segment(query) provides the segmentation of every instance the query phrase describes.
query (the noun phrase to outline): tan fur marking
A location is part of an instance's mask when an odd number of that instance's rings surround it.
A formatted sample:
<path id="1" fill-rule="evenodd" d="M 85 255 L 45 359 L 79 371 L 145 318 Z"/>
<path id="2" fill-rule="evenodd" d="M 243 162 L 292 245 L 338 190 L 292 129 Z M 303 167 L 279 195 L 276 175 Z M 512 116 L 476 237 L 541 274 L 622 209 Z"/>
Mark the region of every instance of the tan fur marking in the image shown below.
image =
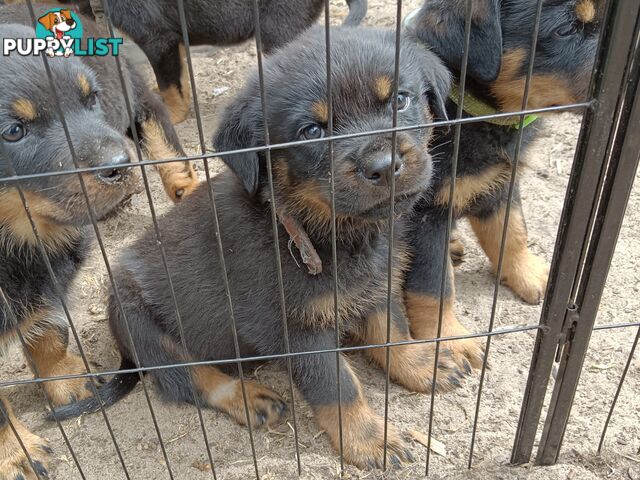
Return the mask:
<path id="1" fill-rule="evenodd" d="M 440 299 L 422 294 L 406 292 L 406 306 L 413 336 L 419 339 L 437 338 L 440 307 Z M 482 349 L 477 339 L 461 339 L 441 343 L 442 347 L 450 350 L 453 354 L 453 359 L 458 365 L 462 365 L 465 358 L 475 369 L 482 365 Z M 459 336 L 466 335 L 470 332 L 459 323 L 455 315 L 454 296 L 444 299 L 441 332 L 441 337 Z"/>
<path id="2" fill-rule="evenodd" d="M 594 21 L 596 14 L 596 9 L 594 4 L 592 0 L 580 0 L 576 5 L 576 14 L 579 20 L 584 23 L 590 23 Z"/>
<path id="3" fill-rule="evenodd" d="M 240 381 L 225 374 L 215 367 L 209 366 L 200 366 L 191 368 L 193 382 L 198 390 L 209 406 L 218 409 L 227 413 L 241 425 L 248 425 Z M 252 427 L 276 424 L 280 419 L 284 402 L 280 396 L 272 390 L 255 382 L 245 381 L 244 384 Z M 261 415 L 265 416 L 262 424 L 259 419 Z"/>
<path id="4" fill-rule="evenodd" d="M 0 429 L 0 478 L 12 479 L 17 478 L 36 478 L 36 477 L 30 466 L 29 461 L 10 426 L 8 424 Z M 47 448 L 47 442 L 43 439 L 34 435 L 22 424 L 16 419 L 10 405 L 7 400 L 0 398 L 7 412 L 10 421 L 28 452 L 32 460 L 42 463 L 45 468 L 49 465 L 50 455 L 45 449 Z"/>
<path id="5" fill-rule="evenodd" d="M 392 86 L 393 84 L 392 79 L 387 76 L 380 76 L 375 79 L 374 84 L 374 92 L 380 101 L 385 101 L 391 96 L 392 92 Z"/>
<path id="6" fill-rule="evenodd" d="M 77 77 L 78 84 L 80 87 L 82 93 L 85 97 L 89 95 L 92 91 L 90 83 L 88 79 L 84 74 L 80 73 Z"/>
<path id="7" fill-rule="evenodd" d="M 19 246 L 25 244 L 32 246 L 37 245 L 37 240 L 30 223 L 17 189 L 11 188 L 5 190 L 0 190 L 0 226 L 6 227 L 6 231 L 0 230 L 0 243 Z M 62 226 L 50 219 L 54 215 L 60 215 L 64 219 L 64 212 L 60 212 L 58 207 L 51 202 L 35 194 L 28 192 L 24 192 L 25 197 L 38 233 L 46 248 L 55 249 L 68 245 L 78 234 L 78 228 L 67 226 Z"/>
<path id="8" fill-rule="evenodd" d="M 186 63 L 186 51 L 182 43 L 179 47 L 179 54 L 181 62 L 180 88 L 172 86 L 164 90 L 159 90 L 170 113 L 172 123 L 176 124 L 184 121 L 187 117 L 189 113 L 191 105 L 191 86 L 188 67 Z"/>
<path id="9" fill-rule="evenodd" d="M 35 365 L 38 374 L 43 378 L 50 378 L 65 375 L 87 373 L 82 360 L 77 356 L 68 352 L 66 343 L 56 329 L 50 329 L 31 339 L 28 345 L 29 353 Z M 58 406 L 89 397 L 92 393 L 87 387 L 88 380 L 83 378 L 46 382 L 42 385 L 54 405 Z"/>
<path id="10" fill-rule="evenodd" d="M 157 169 L 161 177 L 166 192 L 173 201 L 177 201 L 190 193 L 198 186 L 199 182 L 196 174 L 190 162 L 172 162 L 158 165 Z M 144 142 L 143 147 L 149 159 L 154 160 L 173 158 L 181 156 L 166 139 L 163 128 L 158 121 L 151 119 L 142 123 L 142 135 Z M 182 196 L 178 196 L 178 192 L 182 192 Z"/>
<path id="11" fill-rule="evenodd" d="M 369 406 L 360 393 L 358 399 L 350 404 L 343 404 L 341 410 L 343 438 L 343 451 L 345 461 L 361 468 L 370 469 L 372 465 L 382 466 L 384 443 L 384 419 L 374 412 Z M 338 450 L 340 446 L 339 415 L 337 403 L 325 406 L 318 406 L 314 408 L 315 418 L 318 424 L 327 434 L 334 448 Z M 407 446 L 399 431 L 393 424 L 389 423 L 388 428 L 388 455 L 395 455 L 404 460 Z M 361 386 L 354 377 L 359 391 Z"/>
<path id="12" fill-rule="evenodd" d="M 21 98 L 13 102 L 12 107 L 15 114 L 20 118 L 26 121 L 32 121 L 36 119 L 38 114 L 37 113 L 36 107 L 33 102 L 25 98 Z"/>
<path id="13" fill-rule="evenodd" d="M 504 54 L 501 69 L 497 79 L 491 86 L 492 93 L 497 100 L 501 111 L 519 111 L 522 107 L 523 96 L 526 82 L 526 76 L 521 74 L 521 70 L 526 58 L 525 50 L 521 49 L 514 49 Z M 534 74 L 531 79 L 527 107 L 528 109 L 549 107 L 549 106 L 573 103 L 579 100 L 565 80 L 555 75 L 549 74 Z"/>
<path id="14" fill-rule="evenodd" d="M 468 175 L 457 178 L 454 193 L 454 209 L 459 212 L 463 211 L 466 207 L 480 195 L 489 194 L 502 187 L 505 183 L 509 181 L 511 173 L 511 168 L 507 163 L 502 163 L 491 166 L 478 175 Z M 449 205 L 450 199 L 450 180 L 446 180 L 441 188 L 437 193 L 434 200 L 439 205 L 445 206 Z"/>
<path id="15" fill-rule="evenodd" d="M 536 304 L 540 302 L 545 292 L 549 270 L 548 264 L 542 259 L 532 254 L 529 250 L 527 244 L 527 230 L 520 208 L 514 207 L 510 213 L 504 256 L 501 280 L 507 285 L 518 295 L 529 303 Z M 502 232 L 505 220 L 505 207 L 502 207 L 497 214 L 490 218 L 481 220 L 470 216 L 470 223 L 483 249 L 491 261 L 493 273 L 496 273 L 500 252 Z"/>
<path id="16" fill-rule="evenodd" d="M 329 117 L 328 110 L 328 106 L 326 101 L 318 101 L 313 103 L 311 109 L 314 116 L 317 121 L 324 124 L 328 123 Z"/>

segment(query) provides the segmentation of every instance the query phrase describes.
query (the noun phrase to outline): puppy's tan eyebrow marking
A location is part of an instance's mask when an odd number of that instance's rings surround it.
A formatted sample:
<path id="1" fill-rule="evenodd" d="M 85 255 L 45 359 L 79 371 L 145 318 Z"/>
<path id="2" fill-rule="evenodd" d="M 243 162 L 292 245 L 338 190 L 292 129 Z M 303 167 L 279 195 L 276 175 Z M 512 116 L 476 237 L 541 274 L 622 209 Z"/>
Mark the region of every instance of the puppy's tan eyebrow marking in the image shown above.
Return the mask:
<path id="1" fill-rule="evenodd" d="M 374 84 L 374 92 L 380 100 L 385 101 L 391 96 L 392 90 L 392 80 L 387 76 L 380 76 L 375 79 Z"/>
<path id="2" fill-rule="evenodd" d="M 596 13 L 596 9 L 592 0 L 580 0 L 576 5 L 576 14 L 579 20 L 584 23 L 590 23 L 594 21 Z"/>
<path id="3" fill-rule="evenodd" d="M 324 124 L 328 123 L 328 106 L 326 101 L 317 101 L 312 104 L 311 109 L 314 116 L 317 121 Z"/>
<path id="4" fill-rule="evenodd" d="M 89 81 L 87 77 L 83 73 L 79 73 L 77 77 L 77 81 L 82 93 L 85 97 L 88 96 L 91 92 L 91 86 Z"/>
<path id="5" fill-rule="evenodd" d="M 29 100 L 25 98 L 19 98 L 13 102 L 12 107 L 15 114 L 21 118 L 25 120 L 30 121 L 35 120 L 37 116 L 37 111 L 34 103 Z"/>

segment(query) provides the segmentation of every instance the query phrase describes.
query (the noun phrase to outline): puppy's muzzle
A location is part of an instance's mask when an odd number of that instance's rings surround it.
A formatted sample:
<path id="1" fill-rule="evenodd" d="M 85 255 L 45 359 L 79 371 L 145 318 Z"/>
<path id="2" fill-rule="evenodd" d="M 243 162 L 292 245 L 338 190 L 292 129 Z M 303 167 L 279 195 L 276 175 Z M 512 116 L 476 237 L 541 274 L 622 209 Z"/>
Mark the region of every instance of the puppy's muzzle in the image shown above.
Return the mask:
<path id="1" fill-rule="evenodd" d="M 95 175 L 97 180 L 104 184 L 110 185 L 114 185 L 122 182 L 126 175 L 128 168 L 122 166 L 130 163 L 130 157 L 128 152 L 122 148 L 112 147 L 105 156 L 105 160 L 101 166 L 106 166 L 113 167 L 96 171 Z"/>
<path id="2" fill-rule="evenodd" d="M 403 156 L 396 152 L 394 165 L 392 152 L 381 151 L 373 154 L 360 171 L 360 173 L 371 185 L 383 187 L 387 187 L 391 185 L 393 176 L 397 180 L 403 172 L 404 164 Z"/>

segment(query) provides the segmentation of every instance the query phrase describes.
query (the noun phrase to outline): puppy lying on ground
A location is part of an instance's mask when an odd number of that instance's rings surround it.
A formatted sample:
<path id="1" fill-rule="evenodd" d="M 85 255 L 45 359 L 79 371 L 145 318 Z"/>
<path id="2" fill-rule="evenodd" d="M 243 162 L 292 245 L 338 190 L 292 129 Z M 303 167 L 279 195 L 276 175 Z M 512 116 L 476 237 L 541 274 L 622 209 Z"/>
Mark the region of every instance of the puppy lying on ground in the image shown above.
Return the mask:
<path id="1" fill-rule="evenodd" d="M 183 45 L 183 36 L 177 2 L 173 0 L 147 0 L 143 2 L 133 2 L 129 0 L 104 0 L 106 4 L 105 10 L 109 15 L 114 25 L 132 38 L 146 54 L 154 70 L 160 91 L 171 114 L 172 122 L 177 123 L 186 119 L 190 106 L 190 86 Z M 243 42 L 254 36 L 254 0 L 190 0 L 184 2 L 190 45 L 230 45 Z M 324 0 L 259 0 L 261 36 L 264 52 L 269 53 L 294 39 L 317 20 L 324 8 Z M 357 26 L 367 13 L 367 0 L 347 0 L 350 12 L 343 22 L 346 26 Z M 80 0 L 82 13 L 92 14 L 89 0 Z"/>
<path id="2" fill-rule="evenodd" d="M 127 366 L 131 365 L 135 348 L 144 367 L 185 361 L 235 358 L 230 317 L 234 314 L 243 355 L 284 353 L 284 338 L 275 262 L 265 155 L 261 152 L 222 157 L 232 170 L 212 179 L 233 306 L 230 312 L 223 280 L 207 186 L 200 187 L 189 200 L 161 218 L 161 225 L 169 225 L 164 241 L 188 350 L 182 350 L 172 298 L 153 235 L 147 234 L 124 256 L 116 277 L 123 309 L 112 296 L 109 305 L 110 324 Z M 433 163 L 428 152 L 431 130 L 411 130 L 398 133 L 395 172 L 391 168 L 391 134 L 336 140 L 334 144 L 339 323 L 344 334 L 366 345 L 386 342 L 390 191 L 390 179 L 395 175 L 395 236 L 393 240 L 393 271 L 391 341 L 411 340 L 403 299 L 404 272 L 411 254 L 405 241 L 406 215 L 429 185 Z M 335 348 L 330 193 L 330 157 L 326 141 L 272 152 L 276 208 L 285 225 L 297 224 L 313 245 L 323 268 L 311 275 L 300 258 L 294 257 L 288 246 L 290 235 L 282 224 L 278 228 L 291 350 L 295 353 Z M 333 124 L 336 135 L 390 128 L 393 108 L 394 32 L 337 28 L 332 30 Z M 315 28 L 265 61 L 268 126 L 272 143 L 324 137 L 328 120 L 323 28 Z M 402 42 L 398 104 L 398 125 L 418 124 L 445 117 L 444 102 L 449 86 L 449 74 L 436 57 L 420 46 Z M 345 355 L 339 356 L 345 460 L 363 468 L 382 465 L 384 419 L 369 407 L 359 382 Z M 190 381 L 203 403 L 228 413 L 240 423 L 246 423 L 239 381 L 209 365 L 187 369 L 162 369 L 152 373 L 161 392 L 170 399 L 193 402 Z M 326 431 L 336 449 L 339 444 L 336 353 L 295 356 L 292 361 L 294 382 L 314 410 L 319 427 Z M 226 111 L 213 143 L 219 152 L 264 145 L 258 77 L 254 74 Z M 431 344 L 391 347 L 390 377 L 412 391 L 427 392 L 431 387 L 435 351 Z M 276 393 L 258 384 L 246 383 L 252 425 L 274 424 L 283 413 L 284 403 Z M 138 375 L 119 375 L 101 391 L 102 400 L 111 404 L 137 383 Z M 443 351 L 437 385 L 444 390 L 458 384 L 463 370 Z M 390 460 L 394 464 L 413 458 L 400 432 L 391 424 L 388 435 Z M 90 400 L 55 411 L 59 419 L 97 409 L 95 402 Z M 385 367 L 385 349 L 365 350 L 379 366 Z M 129 322 L 134 344 L 129 341 L 125 317 Z"/>
<path id="3" fill-rule="evenodd" d="M 80 167 L 113 166 L 108 169 L 82 175 L 94 213 L 99 217 L 106 215 L 133 193 L 137 183 L 133 172 L 120 166 L 133 158 L 132 145 L 109 120 L 109 96 L 118 92 L 102 91 L 106 72 L 92 70 L 76 58 L 58 58 L 49 60 L 56 91 L 50 87 L 42 57 L 12 55 L 3 59 L 0 78 L 0 349 L 17 340 L 19 331 L 25 341 L 37 375 L 43 377 L 85 373 L 81 359 L 67 351 L 68 329 L 60 298 L 47 268 L 47 258 L 64 295 L 88 253 L 91 236 L 87 230 L 90 218 L 77 174 L 34 178 L 20 182 L 38 235 L 46 252 L 44 256 L 23 205 L 15 183 L 4 183 L 1 179 L 12 176 L 72 170 L 74 166 L 63 128 L 56 112 L 56 97 L 64 113 Z M 10 424 L 16 429 L 41 479 L 48 478 L 46 469 L 50 449 L 44 440 L 30 433 L 14 416 L 7 400 L 0 399 L 0 480 L 36 479 L 28 458 L 12 431 Z M 92 393 L 84 379 L 46 382 L 42 384 L 53 405 L 61 405 L 88 397 Z M 34 38 L 35 30 L 21 25 L 0 25 L 0 38 Z"/>
<path id="4" fill-rule="evenodd" d="M 465 117 L 521 110 L 536 12 L 536 2 L 527 0 L 482 0 L 473 2 L 473 16 L 466 88 L 469 92 L 464 101 Z M 437 332 L 442 275 L 446 275 L 446 284 L 442 335 L 447 336 L 465 335 L 469 332 L 455 320 L 453 268 L 442 270 L 450 192 L 454 130 L 437 129 L 433 152 L 438 159 L 434 174 L 433 194 L 417 205 L 411 229 L 411 243 L 416 252 L 407 280 L 407 306 L 412 332 L 417 338 L 434 338 Z M 519 116 L 462 125 L 455 194 L 453 201 L 455 218 L 467 218 L 496 271 L 498 262 L 514 154 L 518 137 Z M 527 107 L 531 109 L 585 101 L 597 45 L 598 24 L 597 6 L 592 0 L 559 0 L 543 4 L 534 67 Z M 501 280 L 528 303 L 539 303 L 545 292 L 549 268 L 547 262 L 528 251 L 527 232 L 516 182 L 507 234 Z M 464 46 L 465 0 L 426 0 L 419 12 L 407 21 L 409 35 L 430 47 L 456 73 L 460 68 Z M 478 340 L 468 339 L 447 343 L 458 359 L 466 357 L 475 365 L 481 364 L 482 354 Z M 530 116 L 525 119 L 521 159 L 526 153 L 526 147 L 537 135 L 537 122 Z M 447 105 L 449 117 L 456 117 L 458 94 L 454 87 Z M 464 253 L 462 244 L 456 240 L 451 245 L 451 256 L 460 262 Z"/>
<path id="5" fill-rule="evenodd" d="M 146 158 L 153 160 L 185 156 L 166 109 L 159 97 L 149 91 L 143 78 L 129 66 L 125 58 L 121 57 L 128 92 L 141 147 Z M 87 94 L 96 98 L 98 107 L 102 109 L 109 124 L 119 132 L 131 136 L 129 115 L 115 60 L 112 56 L 83 56 L 82 60 L 88 68 L 96 73 L 99 87 L 94 92 L 91 85 L 86 84 Z M 198 183 L 196 174 L 189 162 L 161 163 L 158 168 L 165 190 L 172 200 L 177 201 L 192 191 Z M 32 26 L 32 20 L 26 5 L 0 6 L 0 23 L 18 23 Z M 97 38 L 103 36 L 92 19 L 72 13 L 83 27 L 83 38 Z M 53 7 L 52 5 L 33 5 L 37 19 Z M 137 159 L 133 155 L 132 162 Z"/>

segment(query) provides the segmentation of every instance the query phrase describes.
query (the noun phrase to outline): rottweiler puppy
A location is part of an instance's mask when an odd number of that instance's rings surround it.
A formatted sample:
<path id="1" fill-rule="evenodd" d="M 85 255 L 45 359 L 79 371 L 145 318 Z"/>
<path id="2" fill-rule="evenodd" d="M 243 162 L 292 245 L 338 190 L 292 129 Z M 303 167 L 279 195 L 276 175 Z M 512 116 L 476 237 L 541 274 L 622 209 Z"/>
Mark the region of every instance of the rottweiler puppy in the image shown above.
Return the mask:
<path id="1" fill-rule="evenodd" d="M 528 69 L 537 2 L 525 0 L 481 0 L 473 2 L 470 47 L 466 82 L 465 117 L 521 110 L 526 74 Z M 433 152 L 438 159 L 434 173 L 433 192 L 417 205 L 411 228 L 411 243 L 416 253 L 407 277 L 407 308 L 413 334 L 418 338 L 433 338 L 437 331 L 442 276 L 446 275 L 446 284 L 442 334 L 446 336 L 465 335 L 468 331 L 459 324 L 454 315 L 453 266 L 442 271 L 450 191 L 454 130 L 436 129 Z M 498 263 L 510 179 L 520 117 L 516 116 L 505 119 L 462 125 L 455 193 L 453 204 L 455 219 L 467 218 L 495 271 Z M 527 108 L 539 108 L 585 101 L 597 46 L 598 7 L 593 0 L 555 0 L 544 1 Z M 408 35 L 432 49 L 454 73 L 458 82 L 464 44 L 465 0 L 427 0 L 418 12 L 406 21 Z M 506 241 L 501 280 L 527 303 L 538 304 L 545 293 L 549 268 L 547 262 L 528 251 L 527 232 L 516 182 Z M 461 362 L 467 357 L 474 365 L 480 365 L 482 353 L 477 340 L 459 340 L 448 345 Z M 524 127 L 522 155 L 526 154 L 526 147 L 535 139 L 538 128 L 536 122 Z M 450 117 L 456 116 L 458 95 L 454 88 L 446 106 Z M 451 247 L 452 258 L 459 260 L 465 252 L 460 241 L 454 238 Z M 525 126 L 535 118 L 527 117 Z"/>
<path id="2" fill-rule="evenodd" d="M 343 334 L 362 344 L 379 344 L 387 341 L 387 292 L 389 247 L 390 183 L 395 175 L 391 341 L 411 340 L 403 299 L 404 274 L 411 256 L 406 240 L 407 215 L 429 185 L 432 171 L 430 128 L 398 132 L 396 164 L 392 170 L 392 134 L 356 137 L 334 141 L 337 272 L 332 269 L 330 166 L 329 147 L 325 141 L 272 151 L 276 211 L 282 220 L 278 228 L 291 352 L 334 349 L 336 320 Z M 164 243 L 189 351 L 182 350 L 172 298 L 153 235 L 147 233 L 124 255 L 116 277 L 123 308 L 112 297 L 109 304 L 110 325 L 125 360 L 131 364 L 135 347 L 144 366 L 164 365 L 187 360 L 235 359 L 231 316 L 234 315 L 243 356 L 284 353 L 284 339 L 271 218 L 270 191 L 264 151 L 223 156 L 230 170 L 213 179 L 226 271 L 221 264 L 207 185 L 159 221 L 167 228 Z M 360 133 L 392 126 L 395 33 L 375 30 L 332 28 L 333 125 L 335 134 Z M 326 83 L 324 29 L 317 26 L 264 62 L 270 142 L 277 143 L 325 137 L 329 118 Z M 435 55 L 416 43 L 402 41 L 398 93 L 398 124 L 408 126 L 447 117 L 444 104 L 449 86 L 449 74 Z M 345 460 L 363 468 L 382 465 L 384 419 L 371 409 L 347 357 L 339 356 Z M 239 382 L 212 366 L 157 370 L 153 374 L 160 390 L 170 399 L 193 402 L 190 381 L 202 403 L 226 412 L 243 425 L 246 421 Z M 325 430 L 336 448 L 339 441 L 338 425 L 337 356 L 333 353 L 296 355 L 292 360 L 294 383 L 313 408 L 318 425 Z M 213 142 L 218 152 L 265 145 L 258 76 L 254 74 L 227 108 Z M 435 350 L 432 344 L 412 344 L 390 348 L 390 378 L 414 392 L 430 391 Z M 283 414 L 284 403 L 276 393 L 262 385 L 246 383 L 252 425 L 272 424 Z M 310 274 L 298 252 L 287 244 L 301 231 L 308 237 L 323 267 Z M 443 351 L 438 386 L 444 390 L 457 385 L 464 373 Z M 391 424 L 388 439 L 392 464 L 413 458 L 403 437 Z M 135 384 L 138 376 L 118 376 L 101 391 L 102 400 L 109 404 L 118 398 L 112 392 L 128 382 Z M 59 419 L 96 409 L 95 399 L 56 411 Z M 385 348 L 365 350 L 380 367 L 385 367 Z M 333 284 L 337 273 L 339 319 L 334 316 Z M 225 270 L 233 302 L 232 312 L 225 291 Z M 129 322 L 134 344 L 128 338 L 125 316 Z M 299 230 L 286 228 L 292 218 Z"/>
<path id="3" fill-rule="evenodd" d="M 133 39 L 146 54 L 154 70 L 159 89 L 171 114 L 172 122 L 177 123 L 184 121 L 189 113 L 191 97 L 178 4 L 175 0 L 147 0 L 143 2 L 133 2 L 129 0 L 103 0 L 106 12 L 115 26 Z M 185 13 L 191 45 L 234 45 L 254 37 L 254 0 L 190 0 L 184 2 Z M 325 0 L 259 0 L 260 28 L 264 52 L 269 53 L 292 40 L 316 21 L 323 10 Z M 360 24 L 367 12 L 367 0 L 346 0 L 350 11 L 343 24 L 354 27 Z M 79 0 L 83 14 L 93 14 L 89 0 Z M 66 0 L 66 4 L 76 0 Z"/>
<path id="4" fill-rule="evenodd" d="M 3 58 L 0 78 L 0 179 L 16 175 L 38 174 L 73 169 L 74 165 L 56 106 L 56 98 L 63 110 L 80 167 L 108 166 L 110 168 L 82 175 L 90 203 L 97 218 L 107 215 L 136 190 L 138 181 L 133 171 L 125 167 L 135 155 L 132 142 L 121 133 L 121 126 L 113 123 L 111 110 L 118 100 L 109 97 L 120 93 L 103 89 L 116 79 L 103 70 L 90 67 L 76 58 L 56 58 L 49 61 L 56 89 L 50 86 L 42 57 L 11 55 Z M 37 239 L 15 183 L 0 182 L 0 350 L 17 340 L 20 331 L 38 376 L 51 377 L 85 372 L 82 360 L 68 351 L 68 328 L 58 292 L 47 268 L 47 258 L 62 292 L 65 296 L 73 280 L 88 254 L 91 236 L 90 217 L 78 177 L 72 174 L 23 180 L 19 182 L 41 244 Z M 46 465 L 51 451 L 44 440 L 30 433 L 14 416 L 7 400 L 0 398 L 0 480 L 15 480 L 35 477 L 28 458 L 13 433 L 10 424 L 16 429 L 40 477 L 47 478 Z M 76 379 L 47 382 L 42 384 L 53 405 L 61 405 L 88 397 L 92 393 L 86 381 Z M 35 30 L 22 25 L 0 24 L 0 38 L 35 38 Z M 1 18 L 8 20 L 3 9 Z"/>
<path id="5" fill-rule="evenodd" d="M 157 160 L 185 156 L 166 109 L 160 98 L 148 89 L 143 78 L 131 68 L 125 58 L 121 57 L 127 89 L 141 147 L 146 159 Z M 85 83 L 86 94 L 96 98 L 109 124 L 119 132 L 132 137 L 129 115 L 115 60 L 112 56 L 83 56 L 82 60 L 88 68 L 96 72 L 98 87 L 93 92 L 91 84 Z M 159 165 L 157 169 L 161 177 L 166 192 L 173 201 L 178 201 L 193 190 L 199 182 L 190 162 L 173 162 Z M 11 5 L 0 8 L 0 23 L 17 23 L 32 26 L 32 19 L 26 5 Z M 65 9 L 65 13 L 74 15 L 73 20 L 78 20 L 83 28 L 83 38 L 98 38 L 104 35 L 93 20 Z M 33 9 L 38 19 L 48 11 L 52 9 L 52 5 L 36 4 Z M 54 11 L 62 10 L 54 7 Z M 132 162 L 137 158 L 133 155 Z"/>

